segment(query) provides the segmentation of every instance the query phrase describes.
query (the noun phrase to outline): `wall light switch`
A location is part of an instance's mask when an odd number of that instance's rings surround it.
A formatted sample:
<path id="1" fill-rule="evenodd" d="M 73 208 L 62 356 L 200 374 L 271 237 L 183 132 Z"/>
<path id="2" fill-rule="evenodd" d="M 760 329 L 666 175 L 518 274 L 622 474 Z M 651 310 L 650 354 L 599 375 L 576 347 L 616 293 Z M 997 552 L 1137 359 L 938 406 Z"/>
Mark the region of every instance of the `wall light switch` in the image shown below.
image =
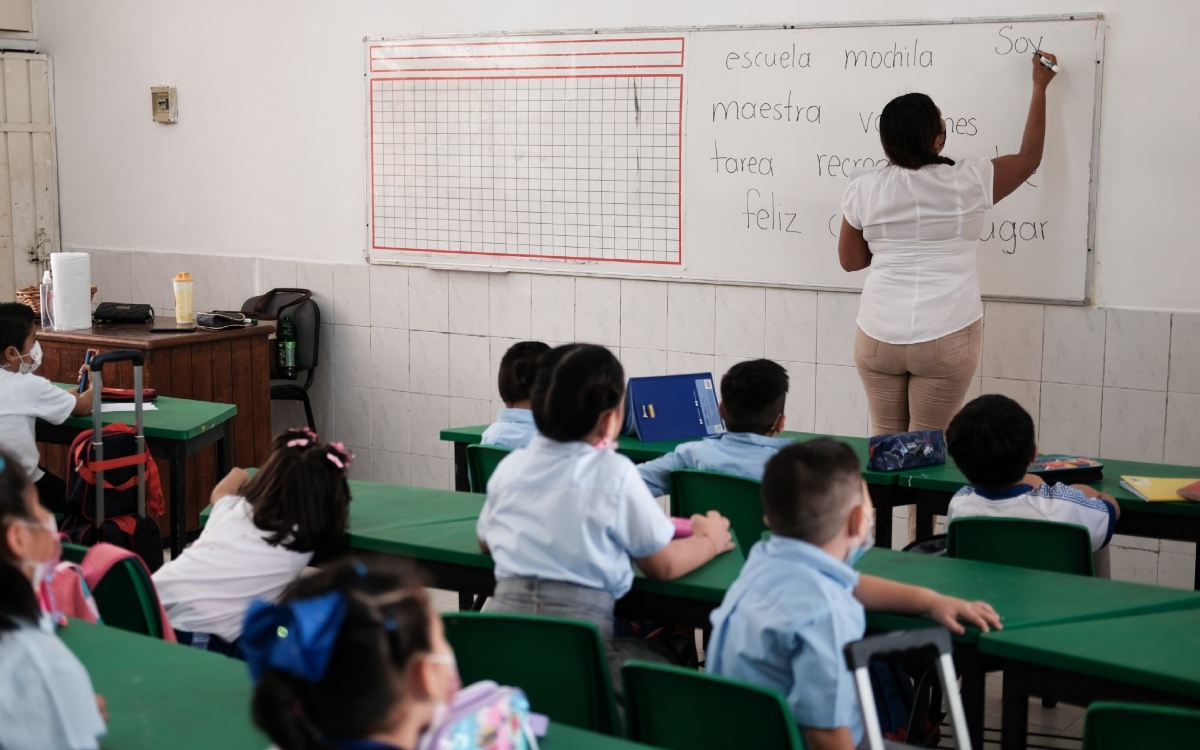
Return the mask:
<path id="1" fill-rule="evenodd" d="M 154 122 L 170 124 L 177 123 L 178 119 L 178 111 L 177 92 L 175 86 L 155 86 L 151 88 L 152 98 L 152 116 Z"/>

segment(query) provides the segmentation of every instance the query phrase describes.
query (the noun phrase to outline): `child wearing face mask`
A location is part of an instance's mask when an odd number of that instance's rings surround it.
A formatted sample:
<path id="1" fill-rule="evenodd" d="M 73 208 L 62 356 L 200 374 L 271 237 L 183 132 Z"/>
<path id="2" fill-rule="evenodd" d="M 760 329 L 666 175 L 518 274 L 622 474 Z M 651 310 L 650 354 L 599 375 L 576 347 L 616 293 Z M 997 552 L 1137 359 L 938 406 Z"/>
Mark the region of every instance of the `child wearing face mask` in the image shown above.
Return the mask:
<path id="1" fill-rule="evenodd" d="M 762 501 L 771 536 L 755 544 L 741 573 L 711 616 L 713 630 L 707 654 L 707 668 L 712 673 L 775 689 L 785 696 L 809 750 L 853 750 L 862 740 L 861 715 L 853 678 L 843 658 L 843 646 L 864 637 L 866 609 L 927 616 L 955 633 L 965 632 L 960 619 L 984 630 L 1000 629 L 999 617 L 987 603 L 964 601 L 925 589 L 855 572 L 853 566 L 874 542 L 874 510 L 855 454 L 849 446 L 828 438 L 822 438 L 786 447 L 768 462 L 762 482 Z"/>
<path id="2" fill-rule="evenodd" d="M 41 612 L 35 591 L 51 565 L 58 557 L 58 535 L 53 516 L 39 504 L 36 490 L 13 455 L 0 451 L 0 746 L 8 750 L 55 748 L 86 750 L 96 748 L 106 729 L 102 714 L 102 699 L 95 695 L 86 669 L 54 633 L 54 622 Z"/>
<path id="3" fill-rule="evenodd" d="M 459 679 L 453 651 L 446 640 L 440 616 L 434 611 L 416 574 L 401 560 L 383 558 L 343 559 L 295 582 L 275 605 L 260 600 L 250 607 L 244 622 L 243 650 L 255 687 L 252 703 L 253 720 L 281 750 L 416 750 L 422 735 L 431 729 L 459 689 Z"/>
<path id="4" fill-rule="evenodd" d="M 40 343 L 35 341 L 35 314 L 31 308 L 21 303 L 1 303 L 0 308 L 0 447 L 11 452 L 29 477 L 34 481 L 41 504 L 54 513 L 65 513 L 66 491 L 64 482 L 38 465 L 38 452 L 35 440 L 35 421 L 41 419 L 53 424 L 60 424 L 73 415 L 91 414 L 93 406 L 93 392 L 91 386 L 82 394 L 60 388 L 45 378 L 34 374 L 40 365 L 42 357 Z"/>
<path id="5" fill-rule="evenodd" d="M 480 546 L 495 558 L 496 588 L 483 610 L 489 612 L 540 614 L 594 622 L 606 644 L 615 671 L 629 642 L 613 643 L 615 601 L 629 592 L 633 582 L 632 560 L 650 578 L 665 580 L 682 576 L 733 548 L 728 520 L 715 512 L 692 518 L 693 537 L 673 540 L 675 527 L 658 505 L 630 460 L 612 450 L 624 416 L 625 376 L 620 362 L 603 346 L 574 344 L 557 347 L 542 356 L 532 389 L 532 411 L 538 431 L 526 448 L 516 450 L 501 462 L 489 481 L 486 501 L 476 528 Z"/>

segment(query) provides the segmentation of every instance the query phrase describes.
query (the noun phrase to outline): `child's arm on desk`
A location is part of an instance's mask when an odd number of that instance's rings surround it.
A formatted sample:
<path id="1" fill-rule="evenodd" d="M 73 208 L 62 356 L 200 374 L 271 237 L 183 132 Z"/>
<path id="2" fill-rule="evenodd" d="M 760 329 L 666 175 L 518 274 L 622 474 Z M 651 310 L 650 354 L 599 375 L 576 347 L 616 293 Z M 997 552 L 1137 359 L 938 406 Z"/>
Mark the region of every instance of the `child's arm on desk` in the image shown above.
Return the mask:
<path id="1" fill-rule="evenodd" d="M 710 511 L 706 516 L 692 515 L 693 537 L 673 540 L 655 554 L 635 560 L 645 576 L 658 580 L 672 580 L 700 567 L 717 556 L 734 548 L 728 520 L 715 511 Z"/>
<path id="2" fill-rule="evenodd" d="M 905 614 L 925 615 L 959 635 L 965 631 L 959 620 L 975 625 L 985 632 L 1002 629 L 999 616 L 990 605 L 981 601 L 971 602 L 939 594 L 931 589 L 904 584 L 865 574 L 860 576 L 859 582 L 854 591 L 854 595 L 867 609 Z"/>
<path id="3" fill-rule="evenodd" d="M 90 378 L 85 392 L 78 394 L 74 394 L 76 399 L 76 403 L 71 413 L 74 416 L 91 415 L 94 405 L 94 392 Z M 79 374 L 81 378 L 85 372 L 90 372 L 90 367 L 86 364 L 80 367 Z"/>
<path id="4" fill-rule="evenodd" d="M 1120 519 L 1120 508 L 1119 504 L 1113 496 L 1107 493 L 1099 492 L 1088 485 L 1076 484 L 1070 486 L 1080 491 L 1088 498 L 1096 498 L 1101 500 L 1108 504 L 1112 508 L 1114 519 Z"/>
<path id="5" fill-rule="evenodd" d="M 249 478 L 248 474 L 244 469 L 235 467 L 221 480 L 217 484 L 214 488 L 210 496 L 210 505 L 229 495 L 239 495 L 244 484 Z"/>
<path id="6" fill-rule="evenodd" d="M 853 737 L 848 727 L 841 727 L 833 729 L 820 729 L 808 727 L 802 727 L 804 746 L 807 750 L 854 750 Z"/>

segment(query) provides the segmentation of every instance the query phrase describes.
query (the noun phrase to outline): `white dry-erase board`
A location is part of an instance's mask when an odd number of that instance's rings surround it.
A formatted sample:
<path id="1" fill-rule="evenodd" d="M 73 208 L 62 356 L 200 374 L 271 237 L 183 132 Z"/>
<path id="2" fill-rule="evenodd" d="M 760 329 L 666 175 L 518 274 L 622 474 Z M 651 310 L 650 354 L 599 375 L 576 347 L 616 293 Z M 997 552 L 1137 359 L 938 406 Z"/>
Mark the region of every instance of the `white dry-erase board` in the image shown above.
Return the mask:
<path id="1" fill-rule="evenodd" d="M 989 212 L 978 253 L 985 296 L 1079 303 L 1090 297 L 1104 28 L 1102 15 L 817 26 L 533 33 L 423 39 L 367 38 L 368 260 L 470 270 L 512 270 L 835 289 L 859 289 L 864 275 L 842 272 L 836 250 L 842 196 L 854 169 L 884 163 L 877 130 L 878 113 L 892 97 L 912 90 L 930 94 L 942 110 L 948 134 L 945 156 L 993 156 L 1018 150 L 1031 92 L 1031 57 L 1035 47 L 1056 53 L 1062 70 L 1050 86 L 1045 158 L 1030 182 Z"/>

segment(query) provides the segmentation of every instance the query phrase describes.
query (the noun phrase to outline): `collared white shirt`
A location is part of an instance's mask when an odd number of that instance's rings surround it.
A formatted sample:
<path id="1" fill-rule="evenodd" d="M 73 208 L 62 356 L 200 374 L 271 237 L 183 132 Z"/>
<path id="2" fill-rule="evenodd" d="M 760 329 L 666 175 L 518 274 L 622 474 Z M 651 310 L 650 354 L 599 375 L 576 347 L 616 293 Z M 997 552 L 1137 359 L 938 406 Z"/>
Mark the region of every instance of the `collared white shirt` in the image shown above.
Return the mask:
<path id="1" fill-rule="evenodd" d="M 844 195 L 842 206 L 846 222 L 862 231 L 873 256 L 863 290 L 857 324 L 866 335 L 889 344 L 912 344 L 930 341 L 965 328 L 984 316 L 976 255 L 986 211 L 993 206 L 993 164 L 988 158 L 970 157 L 951 165 L 929 165 L 915 171 L 895 166 L 855 173 Z"/>
<path id="2" fill-rule="evenodd" d="M 37 482 L 45 473 L 38 468 L 39 455 L 35 439 L 36 420 L 40 418 L 52 424 L 60 424 L 70 417 L 77 401 L 72 392 L 64 390 L 40 375 L 14 373 L 0 368 L 0 446 L 17 458 L 31 481 Z"/>
<path id="3" fill-rule="evenodd" d="M 767 461 L 792 441 L 786 438 L 770 437 L 753 433 L 722 433 L 700 440 L 682 444 L 670 453 L 636 467 L 652 494 L 659 497 L 670 492 L 670 472 L 679 469 L 696 469 L 723 473 L 761 481 Z"/>
<path id="4" fill-rule="evenodd" d="M 1116 518 L 1112 505 L 1098 498 L 1089 498 L 1076 488 L 1059 483 L 1051 485 L 1047 483 L 1035 488 L 1027 484 L 1020 484 L 999 493 L 991 493 L 972 487 L 964 487 L 951 499 L 947 514 L 947 524 L 958 518 L 975 517 L 1015 518 L 1081 525 L 1089 531 L 1093 553 L 1109 544 L 1115 525 Z"/>
<path id="5" fill-rule="evenodd" d="M 631 461 L 612 450 L 601 450 L 583 442 L 558 442 L 537 434 L 527 448 L 515 450 L 500 463 L 488 482 L 487 498 L 477 525 L 477 536 L 487 545 L 494 559 L 496 578 L 532 578 L 565 582 L 603 590 L 620 599 L 631 589 L 633 578 L 631 558 L 647 557 L 663 549 L 673 538 L 674 526 L 650 494 Z"/>
<path id="6" fill-rule="evenodd" d="M 511 449 L 524 448 L 537 433 L 532 411 L 524 408 L 501 408 L 497 414 L 496 421 L 485 430 L 481 438 L 481 445 L 494 445 Z"/>

